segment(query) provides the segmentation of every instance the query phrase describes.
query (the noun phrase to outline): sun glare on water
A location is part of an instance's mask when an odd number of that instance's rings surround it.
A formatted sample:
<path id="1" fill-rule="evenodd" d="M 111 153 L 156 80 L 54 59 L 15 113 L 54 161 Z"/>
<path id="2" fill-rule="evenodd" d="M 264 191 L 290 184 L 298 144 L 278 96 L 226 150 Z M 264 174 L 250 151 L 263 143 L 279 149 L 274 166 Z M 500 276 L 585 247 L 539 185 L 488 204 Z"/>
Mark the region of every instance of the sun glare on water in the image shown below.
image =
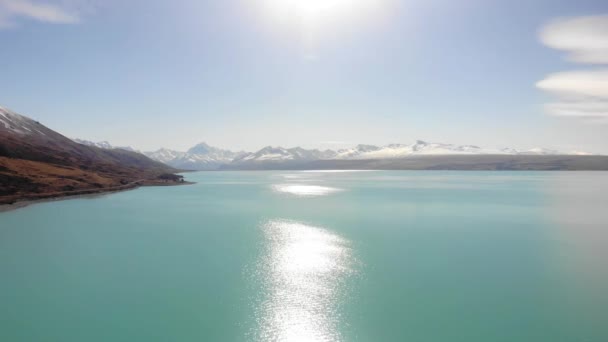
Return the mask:
<path id="1" fill-rule="evenodd" d="M 294 195 L 300 197 L 313 197 L 324 196 L 332 194 L 341 191 L 341 189 L 329 187 L 314 185 L 287 184 L 286 184 L 280 184 L 272 187 L 276 192 Z"/>
<path id="2" fill-rule="evenodd" d="M 285 220 L 271 220 L 263 225 L 263 231 L 268 243 L 267 248 L 260 261 L 258 276 L 263 285 L 264 298 L 256 311 L 256 321 L 258 325 L 253 333 L 256 341 L 292 341 L 297 342 L 338 341 L 342 340 L 340 328 L 342 319 L 339 308 L 342 297 L 348 293 L 348 279 L 356 274 L 355 261 L 350 241 L 322 227 L 311 226 L 303 223 Z"/>

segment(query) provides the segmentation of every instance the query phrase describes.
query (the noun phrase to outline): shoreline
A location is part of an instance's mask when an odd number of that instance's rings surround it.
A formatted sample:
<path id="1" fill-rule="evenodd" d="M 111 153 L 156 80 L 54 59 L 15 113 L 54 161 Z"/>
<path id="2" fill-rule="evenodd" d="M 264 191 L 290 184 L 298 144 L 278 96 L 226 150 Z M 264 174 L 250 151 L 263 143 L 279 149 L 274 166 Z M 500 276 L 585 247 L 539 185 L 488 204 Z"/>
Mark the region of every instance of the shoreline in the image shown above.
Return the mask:
<path id="1" fill-rule="evenodd" d="M 110 195 L 116 193 L 135 190 L 144 187 L 157 187 L 174 186 L 191 185 L 196 184 L 195 182 L 165 183 L 148 183 L 144 180 L 125 185 L 118 188 L 117 187 L 106 189 L 95 189 L 77 190 L 67 193 L 54 193 L 34 195 L 25 195 L 20 198 L 16 198 L 13 203 L 8 203 L 0 204 L 0 214 L 6 212 L 21 209 L 32 205 L 50 202 L 63 201 L 75 199 L 93 199 L 99 197 Z"/>

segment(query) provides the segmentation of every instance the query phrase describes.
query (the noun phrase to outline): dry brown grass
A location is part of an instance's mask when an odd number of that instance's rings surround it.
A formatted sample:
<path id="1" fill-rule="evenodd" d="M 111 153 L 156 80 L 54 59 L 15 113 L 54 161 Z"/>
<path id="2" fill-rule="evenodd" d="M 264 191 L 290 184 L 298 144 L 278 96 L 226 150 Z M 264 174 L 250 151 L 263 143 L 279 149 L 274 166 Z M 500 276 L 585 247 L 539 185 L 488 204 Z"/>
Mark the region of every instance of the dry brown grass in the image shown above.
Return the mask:
<path id="1" fill-rule="evenodd" d="M 127 182 L 133 181 L 133 179 L 119 179 L 92 171 L 87 171 L 71 167 L 18 159 L 12 159 L 4 157 L 0 157 L 0 175 L 2 179 L 0 186 L 0 196 L 10 196 L 30 194 L 40 194 L 80 190 L 97 189 L 119 186 Z"/>

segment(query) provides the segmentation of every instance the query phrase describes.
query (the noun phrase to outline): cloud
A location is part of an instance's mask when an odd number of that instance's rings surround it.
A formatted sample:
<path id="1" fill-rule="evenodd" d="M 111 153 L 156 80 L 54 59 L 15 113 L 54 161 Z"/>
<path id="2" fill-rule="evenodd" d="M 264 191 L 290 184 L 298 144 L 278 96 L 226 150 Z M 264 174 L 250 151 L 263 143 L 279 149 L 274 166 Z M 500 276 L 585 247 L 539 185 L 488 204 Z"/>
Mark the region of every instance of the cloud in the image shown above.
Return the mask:
<path id="1" fill-rule="evenodd" d="M 604 98 L 608 99 L 608 69 L 600 69 L 596 70 L 572 71 L 555 73 L 548 76 L 543 80 L 537 83 L 537 87 L 543 90 L 562 96 L 580 96 L 592 98 Z"/>
<path id="2" fill-rule="evenodd" d="M 545 105 L 545 111 L 551 115 L 566 117 L 575 117 L 596 122 L 608 122 L 608 69 L 604 68 L 594 68 L 596 69 L 567 71 L 550 74 L 536 84 L 538 88 L 554 96 L 557 101 Z M 556 20 L 543 27 L 540 32 L 540 40 L 549 47 L 567 52 L 567 58 L 572 62 L 597 65 L 608 64 L 608 15 L 600 15 Z"/>
<path id="3" fill-rule="evenodd" d="M 23 0 L 0 0 L 0 28 L 14 27 L 19 19 L 26 19 L 55 24 L 66 24 L 77 23 L 80 19 L 78 14 L 75 10 L 71 10 L 63 3 L 57 3 Z"/>
<path id="4" fill-rule="evenodd" d="M 550 23 L 543 28 L 540 33 L 540 39 L 546 45 L 552 48 L 569 52 L 568 59 L 574 62 L 596 64 L 608 64 L 608 15 L 596 16 L 579 17 L 567 19 L 559 19 Z"/>
<path id="5" fill-rule="evenodd" d="M 600 99 L 584 98 L 575 99 L 571 97 L 568 101 L 554 102 L 545 105 L 545 111 L 550 114 L 556 116 L 580 118 L 595 122 L 601 122 L 603 123 L 608 122 L 608 101 Z"/>

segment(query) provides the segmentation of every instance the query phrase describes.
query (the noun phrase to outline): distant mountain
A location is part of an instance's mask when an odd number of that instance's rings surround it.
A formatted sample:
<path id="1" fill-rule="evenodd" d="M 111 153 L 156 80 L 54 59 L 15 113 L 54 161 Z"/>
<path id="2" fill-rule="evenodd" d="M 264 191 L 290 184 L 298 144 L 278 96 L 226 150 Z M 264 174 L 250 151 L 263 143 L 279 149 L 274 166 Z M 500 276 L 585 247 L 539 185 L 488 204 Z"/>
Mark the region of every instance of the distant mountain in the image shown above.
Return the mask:
<path id="1" fill-rule="evenodd" d="M 459 145 L 435 143 L 430 143 L 418 140 L 413 144 L 408 145 L 398 144 L 392 144 L 387 146 L 379 147 L 371 145 L 360 145 L 354 148 L 345 150 L 338 151 L 337 159 L 391 159 L 402 158 L 414 155 L 442 155 L 465 154 L 504 154 L 506 151 L 483 149 L 477 146 L 469 145 Z"/>
<path id="2" fill-rule="evenodd" d="M 564 153 L 550 149 L 538 148 L 527 150 L 517 150 L 512 148 L 494 149 L 488 149 L 473 145 L 459 145 L 443 143 L 435 143 L 418 140 L 411 144 L 392 144 L 384 146 L 366 145 L 362 144 L 351 148 L 338 150 L 328 150 L 306 149 L 300 147 L 288 148 L 268 146 L 254 152 L 234 152 L 211 146 L 205 143 L 199 144 L 183 152 L 163 148 L 153 152 L 144 152 L 150 158 L 180 169 L 197 170 L 242 169 L 266 169 L 303 168 L 312 165 L 330 165 L 332 161 L 386 161 L 385 165 L 391 161 L 392 165 L 407 165 L 396 161 L 410 159 L 414 157 L 441 156 L 534 156 L 583 155 L 588 155 L 583 153 Z M 104 142 L 93 144 L 103 148 L 113 148 L 111 144 Z M 338 163 L 353 165 L 357 163 Z M 357 164 L 368 165 L 364 163 Z"/>
<path id="3" fill-rule="evenodd" d="M 165 148 L 150 152 L 142 152 L 143 154 L 152 159 L 176 168 L 184 170 L 197 170 L 201 171 L 208 170 L 217 170 L 223 165 L 231 163 L 236 158 L 246 153 L 243 152 L 234 152 L 214 147 L 205 143 L 201 143 L 189 149 L 186 153 Z M 75 139 L 73 140 L 80 144 L 111 150 L 116 149 L 121 149 L 131 151 L 137 151 L 130 147 L 116 147 L 106 141 L 100 142 L 92 142 L 87 140 Z"/>
<path id="4" fill-rule="evenodd" d="M 201 143 L 189 149 L 186 153 L 167 149 L 164 148 L 154 152 L 144 152 L 147 156 L 155 160 L 160 161 L 176 168 L 190 170 L 217 170 L 223 165 L 231 163 L 235 158 L 239 158 L 245 152 L 234 152 L 214 147 L 205 143 Z"/>
<path id="5" fill-rule="evenodd" d="M 176 160 L 183 158 L 187 154 L 184 152 L 180 152 L 164 148 L 162 148 L 154 152 L 144 152 L 145 155 L 152 159 L 168 164 Z"/>
<path id="6" fill-rule="evenodd" d="M 143 154 L 152 159 L 176 168 L 184 170 L 217 170 L 223 165 L 231 163 L 234 159 L 244 154 L 244 152 L 234 152 L 213 147 L 205 143 L 201 143 L 189 149 L 187 152 L 182 152 L 164 148 L 151 152 L 142 152 Z M 106 141 L 100 142 L 93 142 L 86 140 L 74 139 L 75 142 L 88 146 L 92 146 L 108 150 L 119 149 L 137 152 L 136 150 L 130 147 L 116 147 Z"/>
<path id="7" fill-rule="evenodd" d="M 528 150 L 520 151 L 511 148 L 495 149 L 488 149 L 473 145 L 459 145 L 440 143 L 432 143 L 419 140 L 414 143 L 409 145 L 397 144 L 393 144 L 382 147 L 370 145 L 360 145 L 354 148 L 339 151 L 335 159 L 395 159 L 404 158 L 412 156 L 435 155 L 561 155 L 569 154 L 553 150 L 538 148 Z"/>
<path id="8" fill-rule="evenodd" d="M 257 152 L 245 154 L 233 161 L 230 165 L 241 166 L 267 164 L 298 164 L 318 160 L 390 160 L 408 158 L 415 156 L 485 155 L 563 155 L 567 153 L 544 149 L 534 149 L 523 151 L 512 149 L 486 149 L 472 145 L 458 145 L 438 143 L 431 143 L 419 140 L 412 144 L 393 144 L 385 146 L 365 145 L 358 145 L 352 148 L 335 151 L 329 150 L 324 151 L 295 148 L 287 149 L 280 147 L 266 147 Z"/>
<path id="9" fill-rule="evenodd" d="M 336 152 L 330 150 L 326 151 L 314 150 L 307 150 L 299 147 L 288 149 L 280 147 L 274 147 L 268 146 L 254 153 L 248 153 L 244 154 L 239 157 L 234 159 L 231 164 L 234 165 L 260 164 L 297 163 L 325 159 L 333 159 L 337 156 Z"/>
<path id="10" fill-rule="evenodd" d="M 121 189 L 146 183 L 161 182 L 159 178 L 177 170 L 135 152 L 117 149 L 104 149 L 77 143 L 33 120 L 4 108 L 0 107 L 0 204 L 26 198 L 33 199 Z"/>
<path id="11" fill-rule="evenodd" d="M 457 145 L 417 141 L 412 144 L 393 144 L 385 146 L 361 145 L 352 148 L 333 151 L 306 150 L 301 148 L 286 149 L 281 147 L 266 147 L 257 152 L 245 154 L 231 163 L 223 166 L 222 169 L 250 170 L 260 170 L 283 169 L 290 170 L 313 169 L 355 169 L 378 170 L 608 170 L 608 157 L 600 156 L 591 156 L 581 153 L 562 153 L 558 151 L 538 148 L 520 151 L 511 148 L 499 149 L 486 149 L 472 145 Z"/>

